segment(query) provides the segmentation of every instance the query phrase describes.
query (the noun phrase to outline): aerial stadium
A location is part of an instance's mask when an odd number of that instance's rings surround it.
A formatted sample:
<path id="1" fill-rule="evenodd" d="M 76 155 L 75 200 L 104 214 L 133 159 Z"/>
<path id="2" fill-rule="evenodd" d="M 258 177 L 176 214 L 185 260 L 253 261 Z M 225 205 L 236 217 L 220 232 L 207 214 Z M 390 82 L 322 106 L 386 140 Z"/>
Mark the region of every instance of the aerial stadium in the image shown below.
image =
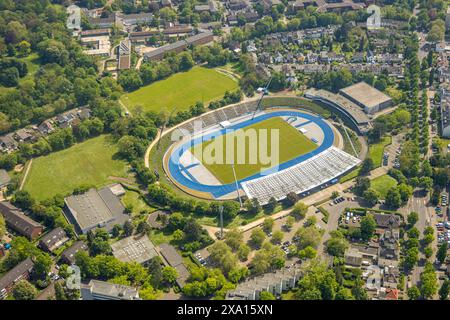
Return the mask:
<path id="1" fill-rule="evenodd" d="M 339 130 L 328 120 L 310 110 L 285 106 L 275 106 L 264 109 L 259 109 L 259 104 L 242 103 L 207 113 L 197 119 L 183 124 L 171 133 L 173 143 L 164 154 L 163 165 L 166 175 L 178 188 L 191 195 L 202 199 L 217 200 L 235 199 L 239 196 L 246 196 L 251 199 L 257 198 L 262 205 L 267 203 L 271 197 L 282 201 L 290 191 L 303 196 L 337 182 L 338 178 L 349 171 L 361 162 L 358 158 L 343 151 L 344 141 Z"/>

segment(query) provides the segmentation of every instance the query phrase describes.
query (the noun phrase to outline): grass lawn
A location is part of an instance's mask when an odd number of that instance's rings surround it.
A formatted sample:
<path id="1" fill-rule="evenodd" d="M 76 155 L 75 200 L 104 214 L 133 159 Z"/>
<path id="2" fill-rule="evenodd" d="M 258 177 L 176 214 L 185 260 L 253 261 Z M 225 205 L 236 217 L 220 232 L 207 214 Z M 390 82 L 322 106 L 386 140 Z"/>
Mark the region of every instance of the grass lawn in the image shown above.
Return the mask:
<path id="1" fill-rule="evenodd" d="M 173 239 L 173 234 L 171 233 L 165 232 L 161 230 L 152 230 L 149 235 L 149 239 L 156 245 L 159 245 L 163 243 L 170 243 Z"/>
<path id="2" fill-rule="evenodd" d="M 392 140 L 391 136 L 384 136 L 379 143 L 369 145 L 369 156 L 373 161 L 375 167 L 380 167 L 382 163 L 384 149 L 387 145 L 391 144 Z"/>
<path id="3" fill-rule="evenodd" d="M 191 149 L 198 159 L 202 159 L 201 155 L 203 150 L 203 165 L 219 180 L 225 184 L 234 182 L 234 175 L 230 164 L 233 161 L 226 161 L 227 151 L 232 153 L 230 157 L 234 157 L 236 176 L 238 180 L 248 177 L 258 172 L 262 169 L 277 164 L 266 164 L 262 163 L 256 154 L 253 162 L 250 156 L 259 152 L 259 148 L 252 143 L 248 143 L 246 138 L 244 153 L 245 159 L 239 160 L 238 154 L 242 155 L 242 151 L 238 152 L 238 143 L 233 143 L 235 150 L 227 150 L 226 145 L 226 140 L 230 139 L 236 141 L 236 137 L 241 137 L 250 130 L 256 130 L 256 135 L 262 129 L 279 129 L 279 163 L 283 163 L 294 158 L 312 151 L 318 147 L 308 138 L 302 134 L 295 128 L 279 117 L 274 117 L 269 119 L 259 122 L 254 125 L 223 135 L 221 139 L 216 139 L 210 140 L 198 145 Z M 207 163 L 207 158 L 211 153 L 214 157 L 215 152 L 222 153 L 223 160 L 220 164 L 214 163 Z M 271 135 L 268 131 L 266 140 L 263 144 L 270 153 L 274 146 L 272 146 Z M 250 144 L 256 148 L 251 153 Z M 258 138 L 258 144 L 261 144 Z"/>
<path id="4" fill-rule="evenodd" d="M 37 72 L 40 66 L 39 59 L 39 57 L 37 53 L 33 53 L 28 56 L 24 58 L 20 59 L 26 63 L 28 68 L 28 73 L 25 77 L 21 79 L 21 81 L 29 79 L 33 77 L 36 72 Z"/>
<path id="5" fill-rule="evenodd" d="M 35 76 L 34 75 L 38 70 L 40 66 L 38 59 L 39 59 L 38 55 L 37 53 L 33 53 L 28 56 L 23 58 L 17 59 L 26 63 L 28 68 L 28 72 L 26 76 L 20 79 L 19 80 L 19 84 L 23 83 L 26 80 L 31 79 Z M 7 93 L 7 92 L 12 90 L 13 88 L 4 87 L 0 85 L 0 94 Z"/>
<path id="6" fill-rule="evenodd" d="M 30 192 L 32 196 L 39 200 L 43 200 L 51 197 L 57 194 L 69 194 L 77 187 L 84 185 L 94 185 L 98 187 L 114 182 L 107 178 L 111 176 L 124 177 L 128 176 L 127 171 L 128 171 L 126 162 L 116 159 L 115 155 L 117 148 L 108 135 L 103 135 L 75 145 L 67 149 L 34 159 L 28 176 L 24 186 L 25 190 Z"/>
<path id="7" fill-rule="evenodd" d="M 162 110 L 172 111 L 176 106 L 178 112 L 186 110 L 197 102 L 202 101 L 206 104 L 211 101 L 222 98 L 225 92 L 234 90 L 238 88 L 238 83 L 229 77 L 212 69 L 200 67 L 195 67 L 188 71 L 175 74 L 163 80 L 154 83 L 122 96 L 121 100 L 132 112 L 138 106 L 142 107 L 144 111 L 154 111 L 158 112 Z"/>
<path id="8" fill-rule="evenodd" d="M 139 193 L 135 191 L 127 190 L 125 194 L 121 199 L 122 203 L 126 206 L 124 207 L 131 206 L 132 208 L 132 214 L 134 215 L 138 215 L 142 212 L 152 212 L 156 210 L 155 208 L 149 206 L 144 200 Z"/>
<path id="9" fill-rule="evenodd" d="M 397 181 L 393 178 L 390 176 L 386 174 L 376 178 L 371 181 L 371 187 L 375 190 L 380 194 L 382 199 L 385 199 L 387 192 L 390 188 L 395 186 L 397 185 Z"/>

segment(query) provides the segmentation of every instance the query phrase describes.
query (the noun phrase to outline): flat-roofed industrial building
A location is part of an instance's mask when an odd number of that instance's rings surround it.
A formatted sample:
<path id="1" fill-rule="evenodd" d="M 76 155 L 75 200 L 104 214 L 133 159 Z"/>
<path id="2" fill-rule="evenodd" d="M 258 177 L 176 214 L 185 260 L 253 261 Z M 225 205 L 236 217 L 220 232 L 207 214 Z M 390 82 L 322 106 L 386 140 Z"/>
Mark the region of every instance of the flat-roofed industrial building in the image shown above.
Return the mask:
<path id="1" fill-rule="evenodd" d="M 340 94 L 350 100 L 364 109 L 367 114 L 374 114 L 386 108 L 390 107 L 393 103 L 392 98 L 380 91 L 364 82 L 360 82 L 340 90 Z"/>
<path id="2" fill-rule="evenodd" d="M 64 213 L 69 222 L 75 225 L 77 233 L 81 233 L 85 234 L 89 231 L 98 227 L 102 227 L 110 232 L 115 224 L 123 224 L 129 219 L 129 215 L 125 213 L 125 209 L 119 198 L 116 194 L 115 189 L 117 185 L 111 185 L 103 188 L 97 191 L 97 190 L 93 188 L 82 194 L 73 195 L 65 198 Z"/>
<path id="3" fill-rule="evenodd" d="M 146 264 L 150 260 L 159 254 L 156 252 L 154 244 L 150 241 L 147 235 L 142 235 L 140 236 L 131 236 L 120 240 L 111 244 L 112 252 L 115 257 L 119 260 L 123 262 L 136 262 L 140 264 Z"/>

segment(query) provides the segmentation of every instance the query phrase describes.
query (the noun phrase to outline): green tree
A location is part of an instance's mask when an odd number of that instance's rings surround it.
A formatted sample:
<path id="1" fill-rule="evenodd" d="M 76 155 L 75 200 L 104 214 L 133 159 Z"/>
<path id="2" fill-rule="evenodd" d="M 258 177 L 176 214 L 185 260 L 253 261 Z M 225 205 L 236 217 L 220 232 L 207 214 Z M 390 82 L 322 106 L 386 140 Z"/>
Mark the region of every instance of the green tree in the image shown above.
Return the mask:
<path id="1" fill-rule="evenodd" d="M 373 158 L 366 158 L 363 162 L 360 169 L 359 174 L 364 175 L 368 173 L 372 170 L 374 169 L 374 163 L 372 159 Z"/>
<path id="2" fill-rule="evenodd" d="M 274 211 L 277 205 L 277 200 L 273 197 L 272 196 L 269 200 L 269 201 L 265 206 L 265 208 L 268 210 L 266 211 L 272 212 Z"/>
<path id="3" fill-rule="evenodd" d="M 407 295 L 410 301 L 411 300 L 417 300 L 419 299 L 421 294 L 419 288 L 417 286 L 413 286 L 407 289 Z"/>
<path id="4" fill-rule="evenodd" d="M 322 236 L 320 231 L 317 227 L 313 226 L 308 227 L 300 228 L 296 233 L 296 234 L 299 238 L 297 245 L 300 250 L 310 246 L 314 248 L 317 248 L 320 243 L 321 237 Z"/>
<path id="5" fill-rule="evenodd" d="M 298 251 L 298 257 L 301 259 L 312 259 L 316 257 L 317 255 L 317 250 L 310 246 L 307 246 L 307 247 L 303 249 Z"/>
<path id="6" fill-rule="evenodd" d="M 33 275 L 35 279 L 39 279 L 44 280 L 46 279 L 47 275 L 50 271 L 52 263 L 52 260 L 49 255 L 45 254 L 38 254 L 35 260 L 35 263 L 33 269 Z"/>
<path id="7" fill-rule="evenodd" d="M 348 242 L 342 234 L 342 233 L 336 231 L 336 232 L 333 233 L 331 238 L 327 241 L 326 245 L 326 249 L 329 254 L 333 256 L 339 257 L 343 257 L 345 253 L 349 246 Z"/>
<path id="8" fill-rule="evenodd" d="M 364 199 L 367 201 L 368 205 L 372 207 L 373 206 L 377 203 L 380 197 L 379 193 L 375 190 L 372 188 L 368 188 L 363 194 Z"/>
<path id="9" fill-rule="evenodd" d="M 402 203 L 406 203 L 412 195 L 413 191 L 413 188 L 410 186 L 404 183 L 402 183 L 397 186 L 402 202 Z"/>
<path id="10" fill-rule="evenodd" d="M 261 247 L 266 238 L 266 234 L 264 232 L 261 228 L 256 228 L 252 230 L 250 238 L 253 244 L 258 247 Z"/>
<path id="11" fill-rule="evenodd" d="M 292 229 L 293 226 L 295 222 L 295 218 L 291 215 L 287 217 L 285 225 L 288 230 Z"/>
<path id="12" fill-rule="evenodd" d="M 419 250 L 417 247 L 413 247 L 408 249 L 407 250 L 404 257 L 403 262 L 404 267 L 408 270 L 410 270 L 418 263 L 419 259 Z"/>
<path id="13" fill-rule="evenodd" d="M 269 292 L 267 291 L 262 291 L 260 294 L 260 300 L 276 300 L 275 296 Z"/>
<path id="14" fill-rule="evenodd" d="M 285 199 L 284 200 L 285 205 L 289 207 L 290 206 L 294 206 L 292 205 L 296 204 L 299 199 L 298 195 L 294 192 L 291 192 L 287 194 Z"/>
<path id="15" fill-rule="evenodd" d="M 449 280 L 445 280 L 442 285 L 440 289 L 439 290 L 439 294 L 440 300 L 448 300 L 449 295 L 450 291 L 450 282 Z"/>
<path id="16" fill-rule="evenodd" d="M 388 190 L 385 201 L 386 205 L 393 208 L 397 208 L 401 206 L 402 202 L 402 198 L 400 193 L 397 187 L 393 187 Z"/>
<path id="17" fill-rule="evenodd" d="M 420 276 L 421 282 L 420 288 L 421 296 L 426 299 L 432 299 L 434 295 L 438 292 L 438 282 L 437 278 L 436 273 L 433 266 L 429 261 L 425 265 L 424 270 L 421 274 Z"/>
<path id="18" fill-rule="evenodd" d="M 355 193 L 358 195 L 363 195 L 365 191 L 369 189 L 370 187 L 370 180 L 366 177 L 362 177 L 360 176 L 356 178 L 356 182 L 354 188 Z"/>
<path id="19" fill-rule="evenodd" d="M 174 240 L 177 241 L 182 241 L 185 237 L 185 235 L 183 231 L 179 229 L 178 229 L 174 231 L 172 235 Z"/>
<path id="20" fill-rule="evenodd" d="M 238 249 L 237 253 L 239 260 L 244 261 L 246 261 L 251 250 L 249 246 L 245 244 L 241 244 Z"/>
<path id="21" fill-rule="evenodd" d="M 1 238 L 5 235 L 6 231 L 6 226 L 5 221 L 2 215 L 0 215 L 0 238 Z"/>
<path id="22" fill-rule="evenodd" d="M 180 62 L 179 64 L 180 70 L 185 71 L 191 69 L 194 65 L 195 63 L 193 59 L 191 54 L 188 52 L 184 52 L 179 55 Z"/>
<path id="23" fill-rule="evenodd" d="M 127 237 L 132 235 L 134 230 L 134 227 L 131 221 L 129 220 L 127 220 L 124 225 L 123 227 L 124 233 Z"/>
<path id="24" fill-rule="evenodd" d="M 360 227 L 361 231 L 361 235 L 363 239 L 368 240 L 372 237 L 375 231 L 376 227 L 376 222 L 373 216 L 373 215 L 368 214 L 361 219 Z"/>
<path id="25" fill-rule="evenodd" d="M 303 202 L 300 202 L 296 203 L 291 213 L 297 220 L 302 219 L 305 217 L 308 210 L 308 206 L 304 203 Z"/>
<path id="26" fill-rule="evenodd" d="M 414 226 L 417 222 L 419 220 L 419 216 L 418 213 L 413 211 L 412 213 L 411 211 L 407 218 L 408 224 L 410 228 Z"/>
<path id="27" fill-rule="evenodd" d="M 269 218 L 264 219 L 262 226 L 263 230 L 268 233 L 272 231 L 274 224 L 274 220 L 272 218 L 268 217 Z"/>
<path id="28" fill-rule="evenodd" d="M 14 287 L 12 291 L 12 293 L 13 297 L 17 300 L 34 300 L 37 296 L 38 292 L 37 290 L 32 284 L 25 280 L 20 280 Z"/>
<path id="29" fill-rule="evenodd" d="M 162 270 L 162 274 L 163 280 L 170 284 L 175 284 L 178 277 L 178 271 L 174 268 L 170 266 L 165 266 Z"/>
<path id="30" fill-rule="evenodd" d="M 231 248 L 234 250 L 237 250 L 243 243 L 243 234 L 236 228 L 234 228 L 225 233 L 224 238 L 225 243 Z"/>
<path id="31" fill-rule="evenodd" d="M 445 262 L 447 256 L 448 244 L 449 243 L 445 242 L 440 245 L 436 254 L 436 257 L 437 259 L 441 264 Z"/>
<path id="32" fill-rule="evenodd" d="M 277 230 L 273 233 L 271 241 L 275 244 L 280 244 L 282 242 L 284 235 L 282 231 L 278 230 Z"/>

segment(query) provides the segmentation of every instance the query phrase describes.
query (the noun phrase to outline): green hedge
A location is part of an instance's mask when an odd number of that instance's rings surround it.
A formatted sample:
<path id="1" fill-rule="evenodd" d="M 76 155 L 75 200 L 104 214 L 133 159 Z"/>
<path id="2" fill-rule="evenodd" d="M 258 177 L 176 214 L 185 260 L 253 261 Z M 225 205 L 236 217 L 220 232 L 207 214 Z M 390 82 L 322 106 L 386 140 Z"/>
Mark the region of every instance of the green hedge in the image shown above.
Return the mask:
<path id="1" fill-rule="evenodd" d="M 368 208 L 364 208 L 360 207 L 361 208 L 347 208 L 344 210 L 349 211 L 350 211 L 354 213 L 362 213 L 365 215 L 367 212 L 368 211 L 372 212 L 390 214 L 394 214 L 403 218 L 402 214 L 396 211 L 389 210 L 385 210 Z"/>
<path id="2" fill-rule="evenodd" d="M 318 207 L 319 210 L 323 215 L 322 221 L 327 224 L 328 222 L 329 216 L 329 212 L 325 209 L 322 207 Z"/>

